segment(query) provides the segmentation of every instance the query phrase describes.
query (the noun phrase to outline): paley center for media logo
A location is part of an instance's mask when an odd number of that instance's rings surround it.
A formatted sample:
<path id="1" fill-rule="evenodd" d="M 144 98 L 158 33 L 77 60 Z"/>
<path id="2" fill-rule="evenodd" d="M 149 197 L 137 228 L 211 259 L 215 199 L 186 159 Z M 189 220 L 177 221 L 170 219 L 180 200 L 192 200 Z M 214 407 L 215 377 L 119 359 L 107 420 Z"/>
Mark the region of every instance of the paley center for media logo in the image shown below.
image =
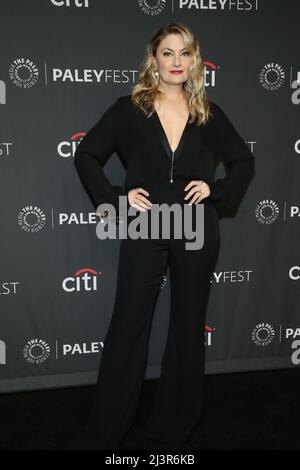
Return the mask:
<path id="1" fill-rule="evenodd" d="M 43 69 L 44 82 L 46 86 L 50 83 L 105 83 L 114 83 L 118 84 L 125 83 L 135 83 L 139 70 L 127 68 L 120 69 L 116 68 L 114 69 L 98 68 L 94 67 L 90 68 L 82 68 L 78 67 L 70 68 L 64 68 L 52 67 L 46 62 L 44 62 Z M 36 85 L 40 77 L 39 68 L 31 58 L 17 58 L 9 65 L 9 77 L 14 85 L 26 89 L 31 88 Z M 219 68 L 216 64 L 209 60 L 204 60 L 203 62 L 205 69 L 205 86 L 210 86 L 214 87 L 216 84 L 216 72 Z M 5 102 L 5 92 L 6 88 L 4 82 L 0 83 L 0 101 Z"/>
<path id="2" fill-rule="evenodd" d="M 92 341 L 88 342 L 86 341 L 82 342 L 70 343 L 62 343 L 61 346 L 57 340 L 55 345 L 56 355 L 56 359 L 59 359 L 60 352 L 63 357 L 70 356 L 81 356 L 101 353 L 105 346 L 105 342 L 101 341 Z M 209 325 L 205 325 L 204 330 L 204 343 L 206 347 L 211 347 L 212 345 L 213 334 L 215 330 L 215 328 Z"/>
<path id="3" fill-rule="evenodd" d="M 292 340 L 291 345 L 291 349 L 293 350 L 291 356 L 291 360 L 294 365 L 300 365 L 300 328 L 298 327 L 287 327 L 284 329 L 280 324 L 280 329 L 282 329 L 284 333 L 280 336 L 282 336 L 284 340 L 288 341 Z"/>
<path id="4" fill-rule="evenodd" d="M 212 274 L 210 282 L 216 284 L 235 283 L 239 283 L 250 282 L 251 276 L 250 276 L 253 272 L 253 270 L 252 270 L 240 269 L 242 270 L 222 271 L 218 272 L 220 273 L 215 272 Z"/>
<path id="5" fill-rule="evenodd" d="M 39 364 L 46 361 L 49 358 L 50 354 L 50 348 L 49 344 L 45 341 L 41 339 L 36 338 L 29 341 L 28 341 L 23 350 L 23 355 L 27 362 L 34 364 Z"/>
<path id="6" fill-rule="evenodd" d="M 261 322 L 256 325 L 253 329 L 251 333 L 251 337 L 254 344 L 260 347 L 265 347 L 270 345 L 274 340 L 276 335 L 274 327 L 270 323 L 266 322 Z M 300 337 L 300 328 L 286 328 L 285 333 L 286 334 L 282 334 L 282 324 L 279 328 L 280 332 L 277 336 L 279 342 L 281 343 L 282 339 L 287 340 L 293 339 L 292 343 L 290 345 L 292 349 L 291 358 L 291 362 L 295 365 L 300 365 L 300 339 L 294 339 L 299 337 Z"/>
<path id="7" fill-rule="evenodd" d="M 139 70 L 133 69 L 100 69 L 92 68 L 84 69 L 76 68 L 72 69 L 68 68 L 52 68 L 50 71 L 50 77 L 54 83 L 65 83 L 69 82 L 86 83 L 106 83 L 110 82 L 117 83 L 135 83 Z M 203 62 L 205 69 L 205 86 L 207 87 L 216 85 L 216 73 L 219 68 L 216 64 L 209 60 L 204 60 Z M 47 64 L 45 63 L 46 82 L 49 83 L 49 73 Z"/>
<path id="8" fill-rule="evenodd" d="M 113 239 L 122 239 L 126 238 L 139 239 L 151 238 L 156 239 L 160 238 L 167 239 L 171 238 L 171 227 L 174 226 L 174 237 L 177 239 L 195 240 L 190 242 L 185 241 L 185 248 L 189 250 L 200 250 L 204 245 L 204 225 L 205 221 L 204 212 L 204 204 L 184 204 L 183 209 L 180 203 L 175 203 L 169 206 L 167 203 L 159 204 L 153 204 L 151 208 L 151 215 L 148 220 L 148 214 L 128 205 L 128 196 L 119 196 L 119 213 L 122 216 L 117 216 L 115 207 L 107 202 L 99 205 L 96 212 L 89 213 L 87 219 L 82 212 L 78 215 L 73 213 L 58 213 L 58 223 L 60 226 L 65 225 L 96 224 L 96 235 L 100 240 Z M 39 232 L 45 228 L 47 220 L 45 213 L 40 207 L 33 204 L 24 207 L 19 213 L 17 217 L 17 221 L 20 228 L 27 233 L 33 234 Z M 193 212 L 195 209 L 196 229 L 193 229 Z M 51 224 L 54 230 L 54 211 L 52 210 Z M 133 220 L 128 221 L 128 217 L 135 216 Z M 173 215 L 174 223 L 170 222 Z M 108 214 L 104 218 L 104 214 Z"/>
<path id="9" fill-rule="evenodd" d="M 137 0 L 137 2 L 143 13 L 150 16 L 156 16 L 163 12 L 166 6 L 166 0 L 157 0 L 150 2 L 152 1 L 146 0 Z"/>
<path id="10" fill-rule="evenodd" d="M 34 204 L 30 204 L 21 209 L 17 216 L 17 221 L 20 228 L 27 233 L 33 234 L 45 229 L 47 225 L 47 218 L 44 210 Z M 74 225 L 95 225 L 99 219 L 95 211 L 87 212 L 89 213 L 59 212 L 55 213 L 54 209 L 51 209 L 51 228 L 55 229 L 56 225 L 61 226 L 76 224 Z"/>
<path id="11" fill-rule="evenodd" d="M 39 72 L 38 68 L 32 60 L 27 58 L 19 58 L 14 60 L 11 64 L 9 68 L 9 77 L 12 81 L 14 85 L 23 88 L 30 88 L 36 84 L 38 80 L 39 76 Z"/>
<path id="12" fill-rule="evenodd" d="M 28 205 L 21 210 L 18 215 L 17 218 L 18 223 L 22 230 L 26 231 L 24 232 L 35 233 L 41 231 L 45 227 L 46 223 L 46 217 L 44 212 L 38 207 L 34 205 Z"/>
<path id="13" fill-rule="evenodd" d="M 54 83 L 65 83 L 69 82 L 88 83 L 134 83 L 139 70 L 133 69 L 116 69 L 94 68 L 84 69 L 86 68 L 63 68 L 51 67 L 49 68 L 46 61 L 44 64 L 44 81 L 47 86 L 51 80 Z M 39 68 L 32 59 L 26 58 L 18 58 L 13 61 L 9 67 L 9 77 L 14 85 L 26 89 L 33 87 L 38 81 L 40 75 Z M 0 91 L 2 90 L 1 96 L 4 90 L 4 85 L 1 86 Z M 2 100 L 4 100 L 3 95 Z"/>
<path id="14" fill-rule="evenodd" d="M 261 70 L 259 72 L 259 81 L 262 87 L 267 91 L 273 92 L 277 90 L 282 87 L 286 80 L 286 73 L 283 67 L 279 64 L 275 62 L 271 62 L 262 66 Z M 300 103 L 300 70 L 294 70 L 293 66 L 290 66 L 289 74 L 290 74 L 289 80 L 290 86 L 294 91 L 291 95 L 291 99 L 292 103 L 296 105 Z"/>
<path id="15" fill-rule="evenodd" d="M 255 215 L 258 221 L 263 224 L 270 224 L 274 222 L 277 218 L 279 214 L 279 207 L 277 203 L 271 199 L 267 199 L 260 201 L 257 205 L 255 209 Z"/>
<path id="16" fill-rule="evenodd" d="M 181 10 L 192 11 L 197 10 L 202 12 L 212 10 L 240 12 L 247 12 L 258 9 L 259 0 L 241 0 L 237 1 L 231 0 L 176 0 L 137 0 L 139 7 L 143 13 L 151 17 L 157 16 L 165 10 L 167 5 L 170 6 L 171 11 Z"/>
<path id="17" fill-rule="evenodd" d="M 253 342 L 258 346 L 264 347 L 269 345 L 274 339 L 275 335 L 275 330 L 273 326 L 267 322 L 261 322 L 254 327 L 251 333 L 251 337 Z"/>
<path id="18" fill-rule="evenodd" d="M 271 199 L 264 199 L 258 203 L 254 211 L 257 221 L 261 223 L 266 225 L 274 223 L 278 218 L 280 214 L 280 211 L 278 203 Z M 284 222 L 287 218 L 292 219 L 300 219 L 300 206 L 295 204 L 288 204 L 284 201 L 282 211 L 281 211 Z"/>
<path id="19" fill-rule="evenodd" d="M 25 345 L 23 349 L 23 356 L 28 363 L 35 364 L 39 364 L 45 361 L 49 358 L 50 354 L 50 347 L 48 343 L 42 339 L 35 338 L 28 341 Z M 6 358 L 6 343 L 2 340 L 0 340 L 0 365 L 7 365 Z"/>

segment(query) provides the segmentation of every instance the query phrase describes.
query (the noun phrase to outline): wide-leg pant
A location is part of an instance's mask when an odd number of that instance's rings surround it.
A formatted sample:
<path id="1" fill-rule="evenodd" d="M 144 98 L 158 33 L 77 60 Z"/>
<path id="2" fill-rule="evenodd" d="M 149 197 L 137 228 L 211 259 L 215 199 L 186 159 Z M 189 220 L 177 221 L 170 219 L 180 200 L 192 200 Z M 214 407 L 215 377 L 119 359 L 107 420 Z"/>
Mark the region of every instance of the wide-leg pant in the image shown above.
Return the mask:
<path id="1" fill-rule="evenodd" d="M 156 298 L 167 266 L 169 266 L 170 277 L 171 307 L 167 340 L 163 356 L 161 371 L 150 417 L 146 427 L 146 436 L 166 444 L 183 444 L 193 436 L 193 430 L 200 423 L 203 404 L 205 352 L 205 340 L 204 329 L 212 275 L 217 261 L 219 250 L 219 218 L 215 208 L 204 204 L 204 246 L 198 250 L 185 250 L 186 239 L 122 239 L 120 247 L 116 295 L 113 313 L 104 343 L 91 419 L 89 425 L 94 434 L 93 440 L 98 449 L 116 449 L 133 423 L 140 397 L 147 363 L 149 339 Z M 150 193 L 149 199 L 154 203 L 153 198 Z M 174 192 L 171 202 L 176 200 Z"/>

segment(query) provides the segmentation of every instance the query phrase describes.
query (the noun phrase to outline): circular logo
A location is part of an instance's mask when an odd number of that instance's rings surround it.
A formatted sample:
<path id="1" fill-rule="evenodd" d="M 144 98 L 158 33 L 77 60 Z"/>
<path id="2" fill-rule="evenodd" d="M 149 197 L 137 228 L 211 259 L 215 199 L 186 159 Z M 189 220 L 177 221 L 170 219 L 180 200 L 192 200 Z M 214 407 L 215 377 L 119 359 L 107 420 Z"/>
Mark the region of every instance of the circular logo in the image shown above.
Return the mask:
<path id="1" fill-rule="evenodd" d="M 256 207 L 255 212 L 255 214 L 257 219 L 260 223 L 269 224 L 273 223 L 277 218 L 279 214 L 279 208 L 277 204 L 272 200 L 266 200 L 261 201 Z"/>
<path id="2" fill-rule="evenodd" d="M 9 68 L 9 76 L 12 81 L 16 86 L 24 88 L 29 88 L 36 84 L 38 80 L 39 74 L 38 67 L 37 69 L 36 65 L 29 59 L 20 58 L 22 59 L 15 59 Z"/>
<path id="3" fill-rule="evenodd" d="M 48 344 L 43 340 L 39 339 L 33 339 L 28 342 L 25 346 L 23 350 L 23 353 L 25 358 L 28 362 L 37 364 L 43 362 L 49 357 L 50 353 L 50 348 Z"/>
<path id="4" fill-rule="evenodd" d="M 275 336 L 275 331 L 273 327 L 269 324 L 264 322 L 257 325 L 256 326 L 253 330 L 251 334 L 251 337 L 254 343 L 259 346 L 266 346 L 270 344 L 273 340 Z"/>
<path id="5" fill-rule="evenodd" d="M 166 0 L 138 0 L 138 3 L 142 11 L 146 14 L 150 16 L 156 16 L 161 13 L 164 9 L 166 4 Z"/>
<path id="6" fill-rule="evenodd" d="M 284 82 L 285 78 L 285 73 L 282 67 L 278 64 L 273 63 L 269 63 L 262 68 L 259 74 L 259 79 L 262 87 L 269 91 L 274 91 L 281 87 Z"/>
<path id="7" fill-rule="evenodd" d="M 46 217 L 43 211 L 39 208 L 31 205 L 26 207 L 21 210 L 19 214 L 17 219 L 20 226 L 24 231 L 34 233 L 32 232 L 37 232 L 41 230 L 45 227 L 46 221 Z"/>

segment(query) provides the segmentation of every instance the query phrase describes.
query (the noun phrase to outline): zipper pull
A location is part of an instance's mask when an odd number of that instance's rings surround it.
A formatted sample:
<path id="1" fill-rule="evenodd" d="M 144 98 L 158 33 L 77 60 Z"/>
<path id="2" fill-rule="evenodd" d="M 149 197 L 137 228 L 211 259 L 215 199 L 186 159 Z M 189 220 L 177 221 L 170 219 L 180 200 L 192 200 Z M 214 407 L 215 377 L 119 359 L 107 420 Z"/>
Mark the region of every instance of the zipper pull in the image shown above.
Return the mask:
<path id="1" fill-rule="evenodd" d="M 174 151 L 172 151 L 172 158 L 171 169 L 170 182 L 173 183 L 173 167 L 174 155 Z"/>

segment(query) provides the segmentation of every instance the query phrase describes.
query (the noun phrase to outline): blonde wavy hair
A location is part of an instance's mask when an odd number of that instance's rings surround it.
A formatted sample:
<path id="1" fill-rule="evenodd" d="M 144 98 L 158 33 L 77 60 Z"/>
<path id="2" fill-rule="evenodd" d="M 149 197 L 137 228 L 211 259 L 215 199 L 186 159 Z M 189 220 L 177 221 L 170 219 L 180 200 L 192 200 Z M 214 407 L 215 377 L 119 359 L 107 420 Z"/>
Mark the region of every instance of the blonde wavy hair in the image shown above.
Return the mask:
<path id="1" fill-rule="evenodd" d="M 191 121 L 198 125 L 205 124 L 212 113 L 211 107 L 205 89 L 205 68 L 201 57 L 199 44 L 194 35 L 188 27 L 182 23 L 178 22 L 172 22 L 164 25 L 157 30 L 152 37 L 146 47 L 145 56 L 142 63 L 137 82 L 132 89 L 131 96 L 133 104 L 147 115 L 155 110 L 154 103 L 158 97 L 162 93 L 158 88 L 159 81 L 155 74 L 155 67 L 153 61 L 160 43 L 168 34 L 181 34 L 184 43 L 187 50 L 191 53 L 192 57 L 188 80 L 183 85 L 191 117 Z"/>

